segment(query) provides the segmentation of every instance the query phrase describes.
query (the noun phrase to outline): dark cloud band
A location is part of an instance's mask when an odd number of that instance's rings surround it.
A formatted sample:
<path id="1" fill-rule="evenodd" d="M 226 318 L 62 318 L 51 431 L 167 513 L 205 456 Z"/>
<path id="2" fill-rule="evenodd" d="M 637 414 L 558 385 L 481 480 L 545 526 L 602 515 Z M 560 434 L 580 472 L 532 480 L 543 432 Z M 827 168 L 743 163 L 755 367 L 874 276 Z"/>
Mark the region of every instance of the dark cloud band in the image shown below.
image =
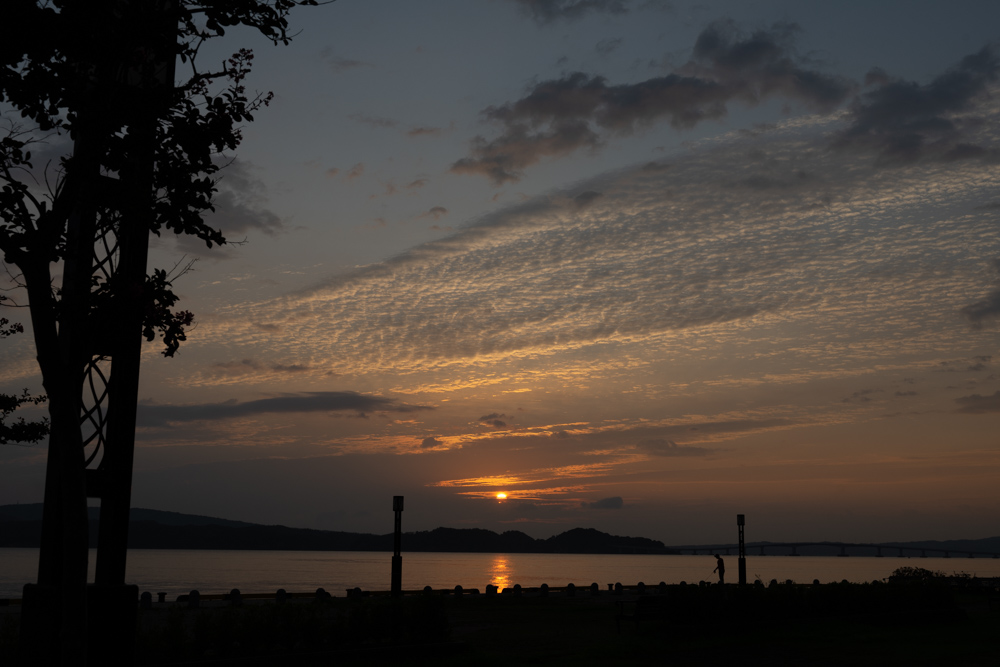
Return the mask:
<path id="1" fill-rule="evenodd" d="M 985 396 L 977 394 L 961 397 L 955 400 L 959 405 L 958 412 L 962 413 L 971 414 L 1000 413 L 1000 391 L 996 391 L 993 395 Z"/>
<path id="2" fill-rule="evenodd" d="M 510 0 L 519 6 L 529 16 L 539 24 L 548 24 L 561 20 L 566 20 L 570 21 L 579 19 L 590 13 L 624 14 L 628 12 L 628 0 Z"/>
<path id="3" fill-rule="evenodd" d="M 221 420 L 270 413 L 297 413 L 343 411 L 372 412 L 400 412 L 404 413 L 434 409 L 428 406 L 412 405 L 399 402 L 393 399 L 350 392 L 309 392 L 298 394 L 291 394 L 245 402 L 229 401 L 218 403 L 187 405 L 161 405 L 139 404 L 137 417 L 139 426 L 162 426 L 172 422 L 185 422 L 205 420 Z"/>
<path id="4" fill-rule="evenodd" d="M 803 68 L 794 55 L 793 37 L 798 28 L 794 24 L 776 23 L 770 31 L 759 30 L 747 36 L 740 33 L 733 22 L 715 22 L 700 34 L 689 62 L 671 74 L 631 84 L 610 85 L 604 77 L 578 72 L 537 84 L 520 100 L 482 111 L 485 118 L 502 126 L 501 135 L 491 141 L 479 136 L 472 143 L 471 155 L 452 164 L 451 172 L 485 175 L 498 185 L 520 180 L 524 169 L 547 157 L 561 157 L 580 149 L 599 147 L 608 135 L 623 135 L 664 120 L 676 128 L 691 128 L 704 121 L 726 116 L 728 104 L 736 101 L 752 107 L 768 97 L 779 96 L 804 104 L 808 108 L 827 113 L 847 99 L 855 87 L 849 80 Z"/>
<path id="5" fill-rule="evenodd" d="M 851 124 L 835 138 L 834 145 L 837 149 L 860 148 L 875 152 L 882 163 L 907 163 L 930 156 L 949 161 L 973 158 L 1000 158 L 995 149 L 988 149 L 975 143 L 974 135 L 983 120 L 977 115 L 964 115 L 972 109 L 977 101 L 987 95 L 1000 70 L 1000 59 L 995 49 L 988 46 L 964 58 L 955 66 L 926 85 L 904 80 L 893 80 L 880 71 L 876 77 L 869 73 L 868 82 L 881 83 L 878 88 L 864 94 L 853 103 L 850 110 Z"/>

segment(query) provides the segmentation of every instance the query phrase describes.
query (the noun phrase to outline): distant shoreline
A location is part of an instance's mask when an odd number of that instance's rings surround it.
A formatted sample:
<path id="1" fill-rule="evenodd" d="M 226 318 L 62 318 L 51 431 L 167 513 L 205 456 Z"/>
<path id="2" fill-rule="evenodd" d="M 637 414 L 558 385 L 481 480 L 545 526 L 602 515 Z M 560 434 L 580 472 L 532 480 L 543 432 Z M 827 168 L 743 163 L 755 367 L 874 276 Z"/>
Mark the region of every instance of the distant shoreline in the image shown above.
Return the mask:
<path id="1" fill-rule="evenodd" d="M 171 549 L 257 551 L 267 550 L 300 551 L 393 552 L 393 536 L 263 525 L 217 518 L 137 508 L 131 510 L 128 549 Z M 576 528 L 545 539 L 535 539 L 520 531 L 493 532 L 482 528 L 443 528 L 403 533 L 404 549 L 409 552 L 563 554 L 647 554 L 664 555 L 718 552 L 730 556 L 736 556 L 737 544 L 669 546 L 648 538 L 611 535 L 594 529 Z M 746 544 L 747 555 L 757 557 L 764 555 L 917 557 L 924 555 L 963 558 L 969 555 L 988 558 L 1000 556 L 1000 536 L 974 540 L 923 541 L 870 544 L 827 542 L 804 542 L 792 543 L 752 542 Z M 0 506 L 0 547 L 37 548 L 41 540 L 41 503 Z M 91 507 L 91 541 L 97 537 L 97 509 Z"/>

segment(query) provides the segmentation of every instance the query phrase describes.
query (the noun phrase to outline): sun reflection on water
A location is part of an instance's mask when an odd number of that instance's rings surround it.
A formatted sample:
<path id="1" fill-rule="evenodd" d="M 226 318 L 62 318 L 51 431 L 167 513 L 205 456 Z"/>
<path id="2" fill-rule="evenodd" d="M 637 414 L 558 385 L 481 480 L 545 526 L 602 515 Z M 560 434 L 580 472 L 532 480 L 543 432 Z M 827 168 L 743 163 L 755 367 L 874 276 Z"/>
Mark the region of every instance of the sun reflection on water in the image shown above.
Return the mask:
<path id="1" fill-rule="evenodd" d="M 510 578 L 511 574 L 511 566 L 509 560 L 505 555 L 495 555 L 490 566 L 490 583 L 496 586 L 499 592 L 512 585 Z"/>

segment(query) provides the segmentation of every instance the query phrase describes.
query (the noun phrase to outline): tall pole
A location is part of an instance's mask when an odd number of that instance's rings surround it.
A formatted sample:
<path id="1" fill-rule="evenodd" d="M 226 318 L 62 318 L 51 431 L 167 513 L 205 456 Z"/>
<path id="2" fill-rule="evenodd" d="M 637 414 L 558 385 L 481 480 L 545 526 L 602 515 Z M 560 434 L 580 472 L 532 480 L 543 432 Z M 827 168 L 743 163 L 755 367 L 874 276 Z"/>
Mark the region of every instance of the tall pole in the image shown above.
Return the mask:
<path id="1" fill-rule="evenodd" d="M 746 583 L 746 555 L 744 537 L 745 516 L 742 514 L 737 514 L 738 536 L 738 563 L 739 585 L 743 587 Z"/>
<path id="2" fill-rule="evenodd" d="M 394 526 L 394 554 L 392 558 L 391 573 L 391 593 L 392 597 L 400 597 L 402 593 L 401 578 L 402 567 L 401 548 L 401 514 L 403 510 L 404 496 L 393 496 Z"/>

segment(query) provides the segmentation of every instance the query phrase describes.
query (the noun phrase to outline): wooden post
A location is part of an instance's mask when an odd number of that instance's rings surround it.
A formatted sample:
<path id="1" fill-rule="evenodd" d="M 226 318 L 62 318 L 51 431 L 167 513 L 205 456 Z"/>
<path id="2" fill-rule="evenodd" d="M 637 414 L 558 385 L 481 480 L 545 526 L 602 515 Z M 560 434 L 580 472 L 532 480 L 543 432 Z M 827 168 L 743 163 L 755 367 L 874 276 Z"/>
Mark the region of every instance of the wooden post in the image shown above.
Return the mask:
<path id="1" fill-rule="evenodd" d="M 404 496 L 393 496 L 393 510 L 395 514 L 394 521 L 394 554 L 392 558 L 391 577 L 391 595 L 394 597 L 400 597 L 402 593 L 401 578 L 402 564 L 401 553 L 401 513 L 403 509 Z"/>
<path id="2" fill-rule="evenodd" d="M 742 513 L 737 515 L 738 535 L 738 567 L 739 585 L 742 586 L 746 585 L 746 556 L 744 538 L 744 533 L 745 517 Z"/>

